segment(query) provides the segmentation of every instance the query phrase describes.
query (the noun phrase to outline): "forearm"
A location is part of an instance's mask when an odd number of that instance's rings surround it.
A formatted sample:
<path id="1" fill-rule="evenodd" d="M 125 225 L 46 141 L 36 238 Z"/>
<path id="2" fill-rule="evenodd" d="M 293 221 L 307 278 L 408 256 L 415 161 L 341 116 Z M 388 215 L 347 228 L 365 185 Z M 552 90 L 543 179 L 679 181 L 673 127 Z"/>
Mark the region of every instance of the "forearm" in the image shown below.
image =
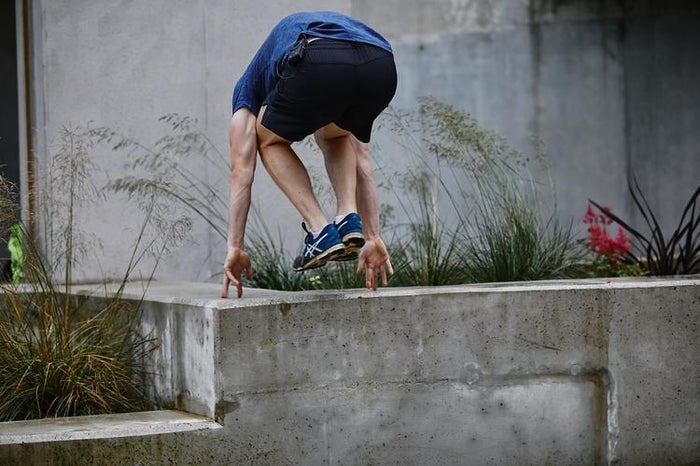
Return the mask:
<path id="1" fill-rule="evenodd" d="M 367 145 L 355 140 L 357 159 L 357 169 L 356 200 L 358 208 L 358 212 L 362 220 L 364 236 L 369 240 L 372 240 L 380 236 L 379 214 L 378 195 L 372 172 Z"/>
<path id="2" fill-rule="evenodd" d="M 379 207 L 376 185 L 373 178 L 367 143 L 365 144 L 355 141 L 357 161 L 356 201 L 359 213 L 362 219 L 363 231 L 366 241 L 359 253 L 358 260 L 357 273 L 365 272 L 365 284 L 368 289 L 376 290 L 380 282 L 385 286 L 388 284 L 387 275 L 394 274 L 387 248 L 380 236 Z"/>
<path id="3" fill-rule="evenodd" d="M 231 120 L 230 130 L 231 170 L 229 194 L 229 205 L 228 218 L 229 222 L 227 243 L 229 248 L 243 248 L 246 224 L 251 202 L 251 193 L 255 170 L 257 149 L 256 148 L 255 119 L 254 115 L 245 109 L 236 112 Z"/>
<path id="4" fill-rule="evenodd" d="M 232 173 L 230 183 L 228 221 L 229 219 L 227 244 L 229 248 L 243 248 L 244 244 L 245 231 L 251 200 L 252 177 L 243 176 L 239 173 Z"/>

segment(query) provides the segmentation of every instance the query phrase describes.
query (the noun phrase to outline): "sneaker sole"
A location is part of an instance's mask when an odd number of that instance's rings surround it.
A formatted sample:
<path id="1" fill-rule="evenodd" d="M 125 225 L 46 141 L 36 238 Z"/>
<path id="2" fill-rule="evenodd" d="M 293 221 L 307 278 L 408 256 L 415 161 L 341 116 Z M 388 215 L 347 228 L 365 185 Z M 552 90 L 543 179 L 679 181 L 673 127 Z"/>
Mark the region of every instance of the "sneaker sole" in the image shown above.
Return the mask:
<path id="1" fill-rule="evenodd" d="M 344 254 L 345 250 L 344 244 L 340 243 L 329 248 L 322 253 L 310 260 L 300 267 L 294 268 L 295 271 L 299 272 L 309 270 L 320 267 L 324 265 L 330 260 L 334 260 L 334 258 Z"/>
<path id="2" fill-rule="evenodd" d="M 365 242 L 364 236 L 360 233 L 349 233 L 343 237 L 343 242 L 345 246 L 345 249 L 343 253 L 331 260 L 338 261 L 348 261 L 357 259 L 359 250 L 364 246 Z"/>
<path id="3" fill-rule="evenodd" d="M 361 247 L 365 242 L 364 235 L 360 232 L 352 232 L 348 233 L 342 237 L 342 241 L 347 247 L 348 243 L 353 244 L 357 244 Z"/>

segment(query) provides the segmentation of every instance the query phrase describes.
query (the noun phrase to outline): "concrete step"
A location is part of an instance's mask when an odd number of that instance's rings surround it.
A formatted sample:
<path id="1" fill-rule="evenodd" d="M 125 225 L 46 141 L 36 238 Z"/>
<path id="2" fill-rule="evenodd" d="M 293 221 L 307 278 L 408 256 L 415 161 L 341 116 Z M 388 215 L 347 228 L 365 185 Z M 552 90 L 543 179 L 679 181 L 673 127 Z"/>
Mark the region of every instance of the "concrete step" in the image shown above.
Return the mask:
<path id="1" fill-rule="evenodd" d="M 219 424 L 207 418 L 185 412 L 172 410 L 153 411 L 105 415 L 80 416 L 61 418 L 49 418 L 43 419 L 0 423 L 0 445 L 7 444 L 31 444 L 53 442 L 112 438 L 133 437 L 222 428 Z"/>

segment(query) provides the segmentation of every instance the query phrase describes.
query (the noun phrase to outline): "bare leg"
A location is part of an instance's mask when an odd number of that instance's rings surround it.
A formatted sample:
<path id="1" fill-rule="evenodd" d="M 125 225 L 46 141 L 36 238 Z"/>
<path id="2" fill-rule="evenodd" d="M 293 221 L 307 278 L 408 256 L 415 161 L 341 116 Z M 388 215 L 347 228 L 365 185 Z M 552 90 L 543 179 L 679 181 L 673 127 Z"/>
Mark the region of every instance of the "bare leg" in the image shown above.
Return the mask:
<path id="1" fill-rule="evenodd" d="M 271 177 L 303 217 L 311 231 L 319 231 L 326 226 L 328 222 L 313 192 L 311 182 L 307 170 L 292 148 L 290 142 L 280 137 L 260 124 L 264 109 L 258 119 L 257 128 L 258 144 L 262 162 Z"/>
<path id="2" fill-rule="evenodd" d="M 351 142 L 352 135 L 347 131 L 343 130 L 334 124 L 330 124 L 316 131 L 315 138 L 323 153 L 326 170 L 335 193 L 337 202 L 336 215 L 341 216 L 353 212 L 357 212 L 356 193 L 357 158 Z"/>

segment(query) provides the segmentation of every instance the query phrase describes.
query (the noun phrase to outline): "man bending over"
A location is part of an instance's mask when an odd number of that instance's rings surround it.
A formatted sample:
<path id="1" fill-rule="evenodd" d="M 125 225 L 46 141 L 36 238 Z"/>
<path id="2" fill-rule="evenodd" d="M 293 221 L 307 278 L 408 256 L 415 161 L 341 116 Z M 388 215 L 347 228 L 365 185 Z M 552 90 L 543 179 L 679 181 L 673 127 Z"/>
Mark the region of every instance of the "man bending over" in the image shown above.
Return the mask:
<path id="1" fill-rule="evenodd" d="M 391 46 L 382 36 L 358 20 L 333 12 L 300 12 L 282 19 L 273 29 L 254 57 L 235 87 L 233 95 L 233 115 L 230 122 L 231 176 L 229 206 L 228 252 L 225 260 L 222 298 L 228 297 L 229 284 L 236 286 L 238 298 L 242 296 L 242 273 L 252 280 L 251 260 L 244 249 L 244 235 L 251 199 L 251 190 L 258 152 L 268 173 L 302 216 L 306 235 L 301 255 L 294 260 L 293 269 L 303 271 L 322 266 L 329 261 L 358 259 L 357 273 L 364 272 L 367 288 L 376 290 L 380 276 L 384 286 L 393 270 L 386 247 L 380 236 L 376 187 L 373 179 L 368 147 L 373 121 L 387 107 L 394 95 L 397 83 L 396 71 Z M 328 221 L 314 194 L 307 170 L 290 145 L 313 133 L 323 154 L 326 170 L 336 197 L 336 217 Z"/>

